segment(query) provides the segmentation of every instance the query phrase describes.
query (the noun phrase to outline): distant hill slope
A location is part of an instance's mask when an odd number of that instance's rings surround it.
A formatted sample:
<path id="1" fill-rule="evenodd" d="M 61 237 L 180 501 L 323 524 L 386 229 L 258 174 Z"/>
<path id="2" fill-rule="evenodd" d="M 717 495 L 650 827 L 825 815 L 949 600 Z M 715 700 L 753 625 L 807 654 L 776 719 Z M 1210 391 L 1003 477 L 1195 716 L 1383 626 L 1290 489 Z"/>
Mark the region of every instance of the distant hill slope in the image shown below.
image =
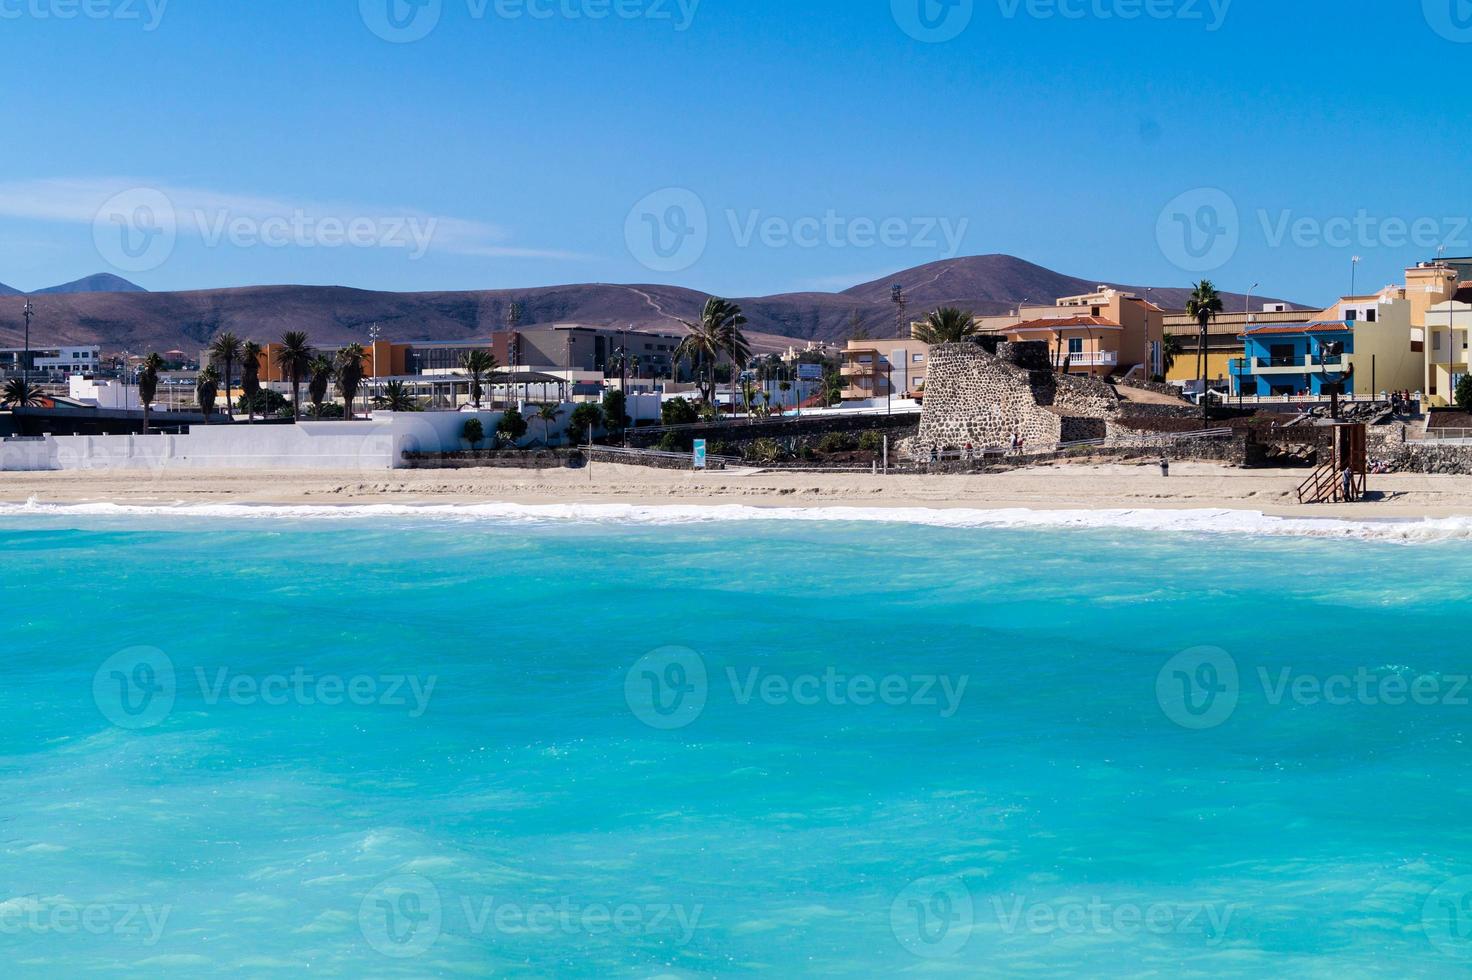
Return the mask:
<path id="1" fill-rule="evenodd" d="M 392 293 L 338 287 L 276 286 L 155 293 L 136 291 L 50 291 L 37 303 L 32 335 L 43 343 L 98 343 L 110 350 L 197 349 L 223 330 L 259 340 L 275 339 L 288 330 L 305 330 L 317 346 L 328 347 L 365 339 L 375 322 L 385 337 L 399 341 L 479 339 L 504 326 L 512 303 L 521 304 L 523 325 L 570 322 L 652 329 L 681 329 L 679 319 L 695 320 L 707 295 L 681 286 L 582 284 L 510 290 Z M 777 350 L 793 340 L 839 341 L 854 334 L 856 325 L 874 337 L 894 336 L 897 328 L 890 293 L 891 284 L 905 285 L 912 319 L 940 305 L 956 305 L 983 314 L 1004 313 L 1023 300 L 1043 301 L 1093 290 L 1100 282 L 1063 275 L 1011 256 L 992 255 L 946 260 L 906 271 L 838 293 L 815 292 L 736 298 L 750 321 L 748 332 L 757 350 Z M 20 298 L 0 296 L 0 345 L 11 345 L 20 336 Z M 1151 296 L 1165 308 L 1183 308 L 1189 289 L 1156 289 Z M 1246 297 L 1224 293 L 1227 309 L 1241 308 Z M 1143 287 L 1123 287 L 1144 295 Z"/>
<path id="2" fill-rule="evenodd" d="M 21 295 L 21 291 L 0 282 L 0 296 L 6 296 Z"/>
<path id="3" fill-rule="evenodd" d="M 107 273 L 100 273 L 67 283 L 33 291 L 30 295 L 46 295 L 113 292 L 147 292 L 143 288 L 121 277 Z"/>

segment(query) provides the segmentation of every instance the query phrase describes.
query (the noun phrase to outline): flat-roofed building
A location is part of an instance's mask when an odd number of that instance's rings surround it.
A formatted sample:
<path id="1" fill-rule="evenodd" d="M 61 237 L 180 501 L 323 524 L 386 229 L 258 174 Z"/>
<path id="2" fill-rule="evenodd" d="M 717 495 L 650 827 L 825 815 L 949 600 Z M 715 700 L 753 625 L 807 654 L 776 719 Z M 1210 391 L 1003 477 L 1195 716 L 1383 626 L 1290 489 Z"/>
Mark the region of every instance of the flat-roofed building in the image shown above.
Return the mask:
<path id="1" fill-rule="evenodd" d="M 1164 310 L 1137 295 L 1101 285 L 1097 292 L 1058 298 L 1050 304 L 1021 304 L 1015 314 L 977 318 L 982 332 L 1003 336 L 1012 341 L 1048 341 L 1057 368 L 1076 374 L 1103 375 L 1133 374 L 1142 378 L 1163 374 Z"/>
<path id="2" fill-rule="evenodd" d="M 840 371 L 844 386 L 842 396 L 845 401 L 911 397 L 923 391 L 929 359 L 930 346 L 912 338 L 889 340 L 851 340 L 842 355 L 843 362 Z"/>

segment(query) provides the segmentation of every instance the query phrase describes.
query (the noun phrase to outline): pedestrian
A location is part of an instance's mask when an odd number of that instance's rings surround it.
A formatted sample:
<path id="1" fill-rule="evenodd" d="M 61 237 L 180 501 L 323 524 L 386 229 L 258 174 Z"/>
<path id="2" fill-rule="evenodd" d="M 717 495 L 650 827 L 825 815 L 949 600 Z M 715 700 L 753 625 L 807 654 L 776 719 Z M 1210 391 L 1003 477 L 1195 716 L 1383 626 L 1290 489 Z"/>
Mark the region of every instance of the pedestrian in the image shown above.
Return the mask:
<path id="1" fill-rule="evenodd" d="M 1346 465 L 1342 473 L 1343 493 L 1343 497 L 1344 501 L 1348 502 L 1352 500 L 1353 484 L 1353 472 L 1350 466 Z"/>
<path id="2" fill-rule="evenodd" d="M 1166 456 L 1162 455 L 1159 464 L 1162 477 L 1167 479 L 1169 476 L 1169 461 Z"/>

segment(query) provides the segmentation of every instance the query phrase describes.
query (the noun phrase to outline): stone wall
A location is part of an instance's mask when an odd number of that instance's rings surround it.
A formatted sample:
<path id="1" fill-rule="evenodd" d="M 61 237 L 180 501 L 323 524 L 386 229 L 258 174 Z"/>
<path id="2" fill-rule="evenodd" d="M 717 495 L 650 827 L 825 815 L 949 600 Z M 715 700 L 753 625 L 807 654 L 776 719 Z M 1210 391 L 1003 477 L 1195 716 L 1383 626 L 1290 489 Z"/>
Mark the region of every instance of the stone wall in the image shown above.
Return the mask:
<path id="1" fill-rule="evenodd" d="M 759 439 L 774 439 L 783 440 L 802 437 L 816 437 L 831 433 L 860 433 L 873 430 L 889 432 L 915 427 L 918 414 L 912 410 L 893 414 L 810 415 L 799 418 L 760 420 L 743 420 L 682 427 L 676 430 L 684 438 L 742 444 Z M 631 429 L 627 431 L 628 445 L 638 448 L 649 448 L 658 442 L 668 430 L 661 428 Z"/>
<path id="2" fill-rule="evenodd" d="M 966 343 L 932 347 L 928 369 L 923 417 L 914 449 L 919 454 L 971 445 L 977 449 L 1009 446 L 1014 435 L 1020 435 L 1029 446 L 1105 437 L 1103 421 L 1120 415 L 1120 403 L 1111 386 L 1093 379 L 1056 374 L 1052 369 L 1045 343 L 1000 343 L 994 355 L 979 345 Z"/>

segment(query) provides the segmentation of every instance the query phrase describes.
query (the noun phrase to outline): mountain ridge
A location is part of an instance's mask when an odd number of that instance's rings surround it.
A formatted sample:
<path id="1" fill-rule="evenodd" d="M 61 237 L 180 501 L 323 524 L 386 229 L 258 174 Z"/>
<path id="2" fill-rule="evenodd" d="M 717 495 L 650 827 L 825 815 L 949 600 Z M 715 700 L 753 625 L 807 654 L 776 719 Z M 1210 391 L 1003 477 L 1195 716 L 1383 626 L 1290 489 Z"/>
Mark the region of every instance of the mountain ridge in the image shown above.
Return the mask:
<path id="1" fill-rule="evenodd" d="M 223 330 L 264 341 L 289 330 L 304 330 L 323 347 L 365 341 L 376 322 L 384 338 L 400 341 L 473 341 L 505 327 L 512 303 L 521 305 L 521 326 L 565 322 L 644 329 L 683 329 L 680 320 L 695 320 L 708 294 L 674 285 L 590 283 L 513 289 L 396 293 L 337 286 L 272 285 L 168 292 L 41 292 L 32 327 L 32 342 L 98 344 L 110 350 L 198 349 Z M 878 339 L 903 333 L 889 294 L 893 283 L 905 286 L 909 320 L 939 306 L 956 305 L 984 316 L 1008 312 L 1023 301 L 1045 302 L 1115 284 L 1065 275 L 1009 255 L 986 255 L 937 261 L 836 292 L 798 292 L 732 299 L 743 307 L 754 350 L 767 351 L 810 340 L 837 342 L 860 331 Z M 19 337 L 21 294 L 0 295 L 0 343 L 9 346 Z M 1168 309 L 1183 307 L 1190 288 L 1153 288 L 1151 297 Z M 1227 309 L 1243 307 L 1245 295 L 1222 293 Z M 1144 296 L 1144 287 L 1118 286 Z"/>

